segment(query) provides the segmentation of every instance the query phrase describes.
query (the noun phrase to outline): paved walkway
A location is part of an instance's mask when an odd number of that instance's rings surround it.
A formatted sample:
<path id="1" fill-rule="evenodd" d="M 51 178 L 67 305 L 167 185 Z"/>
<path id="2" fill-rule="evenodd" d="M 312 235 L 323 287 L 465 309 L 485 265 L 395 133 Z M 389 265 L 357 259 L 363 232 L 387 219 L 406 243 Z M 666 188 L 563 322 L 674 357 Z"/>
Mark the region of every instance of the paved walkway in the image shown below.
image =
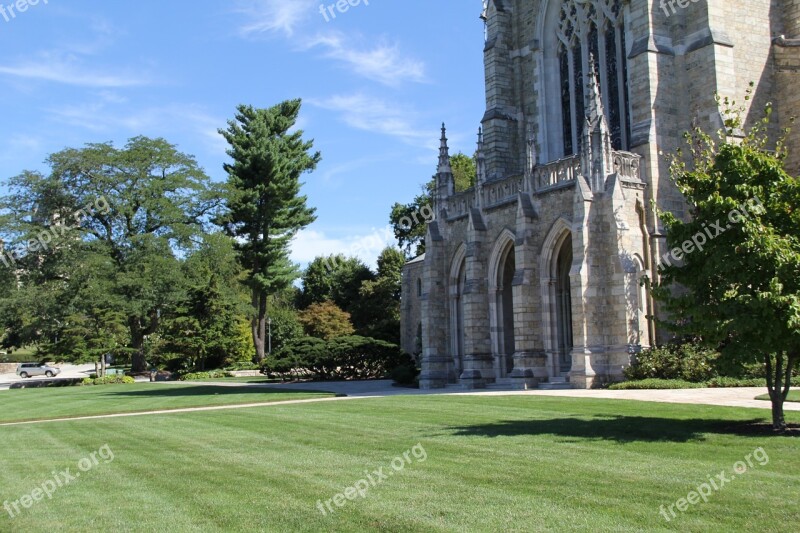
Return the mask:
<path id="1" fill-rule="evenodd" d="M 423 390 L 391 386 L 392 382 L 387 380 L 376 381 L 279 384 L 263 384 L 258 386 L 280 389 L 285 388 L 304 390 L 324 390 L 353 397 L 434 394 L 487 395 L 525 395 L 630 400 L 666 403 L 680 403 L 770 409 L 770 401 L 755 400 L 756 396 L 766 394 L 766 388 L 717 388 L 658 390 L 625 390 L 617 391 L 600 389 L 596 390 L 571 389 L 563 390 L 541 390 L 535 389 L 526 391 L 496 388 L 467 391 L 459 387 L 454 386 L 443 389 Z M 800 403 L 786 402 L 784 409 L 800 411 Z M 241 386 L 241 384 L 226 384 L 226 386 Z"/>
<path id="2" fill-rule="evenodd" d="M 455 387 L 427 391 L 393 386 L 390 380 L 375 380 L 377 381 L 269 384 L 202 382 L 192 382 L 191 385 L 211 385 L 229 387 L 284 389 L 311 391 L 326 391 L 336 393 L 338 397 L 214 406 L 88 416 L 24 422 L 0 423 L 0 427 L 70 421 L 184 413 L 265 407 L 316 402 L 344 401 L 402 395 L 437 395 L 442 394 L 476 396 L 503 396 L 516 395 L 628 400 L 665 403 L 699 404 L 730 407 L 770 409 L 770 402 L 755 400 L 755 397 L 766 393 L 765 388 L 718 388 L 662 390 L 627 390 L 623 391 L 571 389 L 565 390 L 507 390 L 495 389 L 468 391 Z M 785 411 L 800 411 L 800 403 L 785 402 L 784 407 Z M 153 383 L 153 386 L 175 386 L 175 382 Z"/>

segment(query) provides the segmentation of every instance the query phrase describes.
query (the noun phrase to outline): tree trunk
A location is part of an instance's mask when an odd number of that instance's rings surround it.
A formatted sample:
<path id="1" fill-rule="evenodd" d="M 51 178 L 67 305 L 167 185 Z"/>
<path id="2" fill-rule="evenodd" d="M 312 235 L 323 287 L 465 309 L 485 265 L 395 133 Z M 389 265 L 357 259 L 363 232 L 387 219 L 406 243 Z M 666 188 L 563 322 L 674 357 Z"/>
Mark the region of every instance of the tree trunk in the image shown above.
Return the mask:
<path id="1" fill-rule="evenodd" d="M 783 407 L 791 386 L 791 378 L 795 362 L 798 357 L 798 352 L 794 351 L 789 354 L 784 368 L 784 353 L 776 354 L 774 367 L 773 368 L 771 355 L 765 355 L 766 368 L 767 386 L 772 406 L 772 412 L 773 430 L 780 432 L 785 432 L 787 428 Z"/>
<path id="2" fill-rule="evenodd" d="M 135 350 L 132 356 L 132 373 L 143 372 L 146 370 L 146 363 L 144 351 L 144 334 L 136 319 L 131 318 L 129 322 L 131 333 L 131 340 L 132 348 Z"/>
<path id="3" fill-rule="evenodd" d="M 106 377 L 107 373 L 107 370 L 106 355 L 104 354 L 101 355 L 100 373 L 99 377 Z"/>
<path id="4" fill-rule="evenodd" d="M 252 303 L 255 314 L 251 322 L 252 333 L 256 354 L 257 362 L 260 363 L 264 361 L 265 357 L 266 316 L 266 294 L 256 289 L 252 289 Z"/>

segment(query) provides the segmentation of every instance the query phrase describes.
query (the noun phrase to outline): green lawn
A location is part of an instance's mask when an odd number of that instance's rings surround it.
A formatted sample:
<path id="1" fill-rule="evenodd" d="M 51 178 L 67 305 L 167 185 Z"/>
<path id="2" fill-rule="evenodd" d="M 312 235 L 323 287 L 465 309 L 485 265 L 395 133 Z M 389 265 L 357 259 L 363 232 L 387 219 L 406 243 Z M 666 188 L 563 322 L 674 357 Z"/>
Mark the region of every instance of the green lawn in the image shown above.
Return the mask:
<path id="1" fill-rule="evenodd" d="M 790 390 L 786 401 L 791 402 L 800 402 L 800 391 L 794 391 Z M 768 394 L 757 396 L 756 400 L 763 400 L 770 401 L 770 398 Z"/>
<path id="2" fill-rule="evenodd" d="M 35 389 L 15 389 L 0 392 L 0 423 L 7 422 L 56 418 L 181 408 L 266 402 L 334 396 L 330 393 L 280 390 L 257 388 L 227 387 L 191 384 L 143 384 Z"/>
<path id="3" fill-rule="evenodd" d="M 560 530 L 629 531 L 784 531 L 800 521 L 800 510 L 795 504 L 800 484 L 800 438 L 750 435 L 745 424 L 768 415 L 768 411 L 671 404 L 515 396 L 415 396 L 276 406 L 239 410 L 53 423 L 0 428 L 5 453 L 0 456 L 0 500 L 16 500 L 50 478 L 53 471 L 76 467 L 80 460 L 107 444 L 114 455 L 113 462 L 103 462 L 13 519 L 0 514 L 0 531 L 529 531 Z M 668 523 L 658 512 L 661 505 L 669 506 L 721 471 L 729 472 L 759 446 L 769 455 L 768 465 L 758 464 Z M 409 455 L 409 464 L 352 501 L 325 517 L 316 506 L 365 478 L 365 471 L 390 471 L 392 461 L 419 443 L 425 454 Z M 800 422 L 797 413 L 788 413 L 790 422 Z"/>

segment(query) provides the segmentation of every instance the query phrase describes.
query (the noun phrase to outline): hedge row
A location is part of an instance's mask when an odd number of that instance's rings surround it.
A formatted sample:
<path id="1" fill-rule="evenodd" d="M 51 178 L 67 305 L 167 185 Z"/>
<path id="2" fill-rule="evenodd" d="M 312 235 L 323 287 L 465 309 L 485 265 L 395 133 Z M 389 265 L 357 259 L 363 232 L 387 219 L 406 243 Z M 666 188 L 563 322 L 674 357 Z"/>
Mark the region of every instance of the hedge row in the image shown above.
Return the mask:
<path id="1" fill-rule="evenodd" d="M 304 373 L 323 379 L 368 379 L 383 378 L 399 367 L 415 367 L 411 357 L 394 344 L 375 339 L 357 336 L 344 336 L 325 341 L 317 338 L 305 337 L 289 342 L 267 359 L 262 368 L 262 373 L 271 374 Z"/>
<path id="2" fill-rule="evenodd" d="M 115 375 L 113 376 L 108 376 L 100 378 L 85 378 L 80 382 L 80 386 L 106 385 L 119 384 L 134 384 L 135 382 L 134 378 L 127 376 L 121 376 Z"/>

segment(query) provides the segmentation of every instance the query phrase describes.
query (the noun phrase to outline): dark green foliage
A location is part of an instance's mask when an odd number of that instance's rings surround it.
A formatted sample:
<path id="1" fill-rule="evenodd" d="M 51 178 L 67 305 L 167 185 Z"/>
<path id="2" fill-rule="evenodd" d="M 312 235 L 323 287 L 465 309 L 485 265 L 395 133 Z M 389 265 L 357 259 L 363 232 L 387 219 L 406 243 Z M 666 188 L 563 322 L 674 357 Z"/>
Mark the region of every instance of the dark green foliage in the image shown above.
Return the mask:
<path id="1" fill-rule="evenodd" d="M 234 376 L 230 372 L 222 371 L 210 371 L 206 372 L 200 372 L 184 374 L 179 377 L 180 381 L 199 381 L 213 379 L 218 379 L 225 378 Z"/>
<path id="2" fill-rule="evenodd" d="M 609 386 L 609 390 L 634 390 L 657 389 L 680 389 L 705 388 L 706 384 L 674 379 L 662 379 L 650 378 L 646 379 L 633 381 L 627 381 L 613 384 Z"/>
<path id="3" fill-rule="evenodd" d="M 181 153 L 165 140 L 135 137 L 119 150 L 109 143 L 88 145 L 81 149 L 66 149 L 47 158 L 51 173 L 47 176 L 27 171 L 9 182 L 10 193 L 2 200 L 6 218 L 2 228 L 6 246 L 19 251 L 20 284 L 0 306 L 6 310 L 3 321 L 12 334 L 3 341 L 8 345 L 38 344 L 40 350 L 53 351 L 65 337 L 88 333 L 96 337 L 83 348 L 77 340 L 71 348 L 78 358 L 105 347 L 98 346 L 97 317 L 115 313 L 123 315 L 129 336 L 124 342 L 136 371 L 145 369 L 144 339 L 158 331 L 161 316 L 180 296 L 182 287 L 177 251 L 191 247 L 191 239 L 203 231 L 205 222 L 219 204 L 219 195 L 193 157 Z M 23 245 L 44 234 L 51 241 L 45 246 Z"/>
<path id="4" fill-rule="evenodd" d="M 104 385 L 128 384 L 134 384 L 135 380 L 129 376 L 105 376 L 107 377 L 93 378 L 85 378 L 78 384 L 81 386 Z"/>
<path id="5" fill-rule="evenodd" d="M 419 373 L 419 369 L 412 365 L 401 365 L 391 370 L 389 376 L 394 382 L 400 385 L 411 385 L 416 383 Z"/>
<path id="6" fill-rule="evenodd" d="M 667 326 L 682 334 L 690 334 L 701 338 L 708 346 L 721 349 L 723 363 L 732 366 L 764 361 L 769 392 L 773 400 L 773 423 L 776 430 L 786 429 L 782 406 L 789 391 L 792 369 L 800 357 L 800 209 L 800 179 L 787 174 L 783 165 L 787 147 L 780 139 L 776 146 L 768 141 L 770 107 L 766 116 L 748 131 L 743 131 L 742 111 L 726 100 L 724 104 L 725 129 L 719 132 L 718 140 L 699 130 L 686 135 L 691 151 L 691 167 L 678 157 L 672 164 L 672 177 L 690 205 L 691 220 L 684 221 L 670 213 L 659 213 L 667 229 L 667 243 L 670 250 L 684 249 L 682 260 L 664 261 L 653 289 L 654 296 L 662 302 L 670 317 Z M 686 287 L 688 291 L 674 291 L 675 285 Z"/>
<path id="7" fill-rule="evenodd" d="M 187 362 L 189 367 L 202 371 L 207 367 L 217 368 L 242 359 L 247 359 L 249 354 L 248 344 L 243 343 L 240 326 L 242 317 L 237 314 L 235 301 L 226 300 L 220 288 L 216 276 L 212 276 L 205 284 L 195 286 L 189 289 L 185 300 L 177 308 L 175 316 L 165 323 L 163 338 L 165 351 L 172 354 L 180 354 Z"/>
<path id="8" fill-rule="evenodd" d="M 347 258 L 342 255 L 333 255 L 326 257 L 317 257 L 306 268 L 302 276 L 302 289 L 298 295 L 297 302 L 298 309 L 303 310 L 314 304 L 330 301 L 349 314 L 354 326 L 358 330 L 362 329 L 371 318 L 360 307 L 359 295 L 363 282 L 375 280 L 375 275 L 366 264 L 356 257 Z"/>
<path id="9" fill-rule="evenodd" d="M 271 306 L 270 311 L 272 339 L 272 352 L 278 350 L 288 343 L 300 337 L 304 336 L 303 327 L 298 318 L 297 312 L 288 305 L 276 302 Z"/>
<path id="10" fill-rule="evenodd" d="M 721 377 L 715 377 L 708 381 L 708 387 L 718 388 L 741 387 L 765 387 L 767 384 L 766 378 L 743 378 Z M 796 387 L 800 385 L 800 378 L 794 376 L 791 380 L 791 385 Z"/>
<path id="11" fill-rule="evenodd" d="M 364 281 L 360 291 L 361 311 L 368 319 L 365 325 L 357 329 L 357 333 L 361 335 L 379 339 L 396 344 L 400 344 L 400 312 L 401 282 L 402 268 L 405 262 L 405 257 L 397 248 L 389 247 L 382 251 L 378 259 L 378 273 L 375 281 Z"/>
<path id="12" fill-rule="evenodd" d="M 308 337 L 298 339 L 286 345 L 266 362 L 264 372 L 284 373 L 291 371 L 305 371 L 321 379 L 372 379 L 385 377 L 391 369 L 404 365 L 413 366 L 413 361 L 398 346 L 384 341 L 356 336 L 334 338 L 329 341 Z"/>
<path id="13" fill-rule="evenodd" d="M 306 206 L 307 198 L 300 194 L 301 175 L 314 169 L 321 158 L 319 152 L 312 153 L 313 141 L 303 141 L 303 130 L 288 132 L 296 125 L 301 105 L 301 100 L 289 100 L 268 109 L 259 109 L 245 105 L 238 106 L 235 119 L 228 122 L 228 128 L 220 131 L 230 146 L 228 154 L 234 161 L 223 166 L 228 175 L 228 199 L 225 212 L 218 220 L 228 234 L 236 239 L 236 247 L 241 264 L 247 273 L 246 283 L 251 292 L 252 314 L 252 332 L 256 356 L 259 361 L 264 360 L 267 330 L 268 300 L 270 296 L 288 288 L 299 275 L 297 268 L 289 259 L 289 246 L 297 232 L 315 220 L 314 210 Z"/>
<path id="14" fill-rule="evenodd" d="M 715 361 L 719 358 L 719 353 L 696 344 L 690 343 L 672 344 L 646 349 L 636 355 L 631 365 L 625 368 L 623 372 L 626 379 L 631 380 L 657 379 L 668 380 L 684 380 L 698 383 L 706 381 L 716 376 Z"/>

